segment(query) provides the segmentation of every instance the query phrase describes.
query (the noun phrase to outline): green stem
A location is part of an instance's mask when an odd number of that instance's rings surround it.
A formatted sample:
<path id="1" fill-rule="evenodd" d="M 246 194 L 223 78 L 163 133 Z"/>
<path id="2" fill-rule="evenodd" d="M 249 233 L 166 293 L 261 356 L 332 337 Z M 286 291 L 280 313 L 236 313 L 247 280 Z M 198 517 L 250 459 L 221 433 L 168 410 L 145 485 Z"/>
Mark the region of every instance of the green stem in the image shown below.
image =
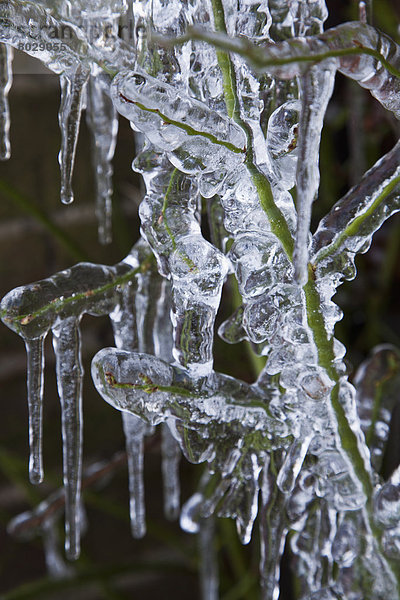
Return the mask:
<path id="1" fill-rule="evenodd" d="M 327 332 L 323 315 L 321 311 L 321 299 L 315 283 L 314 272 L 310 264 L 308 281 L 304 287 L 308 324 L 312 332 L 318 355 L 319 365 L 325 369 L 328 375 L 335 383 L 331 395 L 331 404 L 336 417 L 338 432 L 342 447 L 353 467 L 355 474 L 362 486 L 367 499 L 367 509 L 370 528 L 377 541 L 377 544 L 381 551 L 380 533 L 374 523 L 373 517 L 372 498 L 373 487 L 370 476 L 359 449 L 357 438 L 349 423 L 344 409 L 339 398 L 339 376 L 334 366 L 335 358 L 333 342 L 333 337 L 329 338 Z M 287 255 L 291 260 L 293 251 L 293 241 L 285 220 L 273 200 L 269 182 L 258 170 L 247 154 L 246 165 L 256 186 L 260 198 L 260 202 L 270 221 L 272 231 L 282 243 Z M 220 61 L 220 67 L 222 71 L 224 80 L 224 91 L 227 87 L 233 92 L 225 99 L 228 111 L 232 105 L 232 97 L 236 98 L 236 82 L 234 76 L 233 66 L 228 56 L 228 60 Z M 359 48 L 353 50 L 335 51 L 311 57 L 303 57 L 305 61 L 323 60 L 328 57 L 363 53 L 375 55 L 379 53 Z M 221 0 L 212 0 L 216 28 L 225 33 L 226 29 L 223 17 L 223 8 Z M 349 227 L 350 233 L 358 228 L 366 217 L 370 215 L 382 201 L 382 192 L 365 216 L 357 218 Z M 241 118 L 234 115 L 240 104 L 235 100 L 232 118 L 242 126 L 248 136 L 249 128 L 246 124 L 244 128 Z M 298 61 L 300 57 L 292 57 L 288 59 L 276 59 L 275 64 L 287 64 Z M 230 48 L 219 44 L 223 49 L 237 51 L 236 47 Z M 389 190 L 393 189 L 396 182 L 392 181 L 388 186 Z M 392 569 L 398 581 L 400 576 Z M 248 149 L 252 140 L 248 138 Z"/>
<path id="2" fill-rule="evenodd" d="M 140 102 L 134 101 L 128 98 L 121 93 L 118 95 L 126 102 L 134 105 L 146 112 L 149 112 L 158 115 L 163 122 L 167 124 L 171 124 L 184 131 L 190 136 L 200 136 L 206 138 L 214 144 L 222 146 L 235 153 L 240 154 L 245 152 L 245 148 L 240 148 L 229 142 L 219 139 L 211 133 L 197 130 L 186 124 L 172 119 L 163 113 L 158 109 L 154 109 L 147 107 Z"/>
<path id="3" fill-rule="evenodd" d="M 10 322 L 19 322 L 20 326 L 26 324 L 49 311 L 59 312 L 68 305 L 86 299 L 92 300 L 95 296 L 103 294 L 117 287 L 128 283 L 140 272 L 149 268 L 154 259 L 153 255 L 149 255 L 137 268 L 117 277 L 112 281 L 97 288 L 83 292 L 74 294 L 65 298 L 62 296 L 53 300 L 36 311 L 28 314 L 18 316 L 12 319 L 7 318 L 7 310 L 0 311 L 0 317 L 3 321 Z"/>
<path id="4" fill-rule="evenodd" d="M 374 213 L 387 198 L 390 193 L 400 184 L 400 174 L 387 184 L 369 207 L 364 212 L 353 219 L 331 244 L 320 250 L 317 254 L 315 259 L 315 263 L 319 263 L 326 258 L 334 254 L 344 243 L 349 237 L 357 235 L 361 227 L 366 220 L 374 214 Z"/>
<path id="5" fill-rule="evenodd" d="M 385 558 L 381 542 L 381 532 L 374 522 L 374 509 L 372 500 L 373 486 L 370 475 L 366 468 L 363 458 L 360 453 L 357 438 L 348 421 L 346 413 L 339 399 L 339 376 L 334 366 L 335 355 L 333 345 L 333 337 L 328 337 L 320 306 L 321 302 L 319 294 L 314 281 L 314 274 L 311 266 L 309 266 L 309 279 L 304 288 L 306 300 L 308 324 L 313 333 L 313 337 L 317 348 L 319 363 L 326 371 L 329 376 L 335 383 L 331 393 L 331 403 L 336 419 L 338 431 L 342 447 L 352 465 L 355 474 L 361 484 L 366 497 L 366 515 L 371 532 L 375 539 L 383 560 L 391 570 L 397 582 L 397 586 L 400 590 L 400 573 L 397 565 L 391 560 Z"/>
<path id="6" fill-rule="evenodd" d="M 240 106 L 237 91 L 237 87 L 236 76 L 232 62 L 228 54 L 224 52 L 219 52 L 217 56 L 223 79 L 223 87 L 228 115 L 241 127 L 246 136 L 246 155 L 245 164 L 257 191 L 260 201 L 261 206 L 268 218 L 272 231 L 280 241 L 289 259 L 292 260 L 293 250 L 293 240 L 286 221 L 282 213 L 275 203 L 273 197 L 270 184 L 266 176 L 259 170 L 254 161 L 253 144 L 253 135 L 250 126 L 242 118 L 240 112 Z M 226 33 L 226 28 L 223 5 L 221 0 L 212 0 L 214 20 L 216 29 L 221 32 Z"/>
<path id="7" fill-rule="evenodd" d="M 283 58 L 273 57 L 265 57 L 262 51 L 262 47 L 253 44 L 247 40 L 242 39 L 238 40 L 230 37 L 221 35 L 217 36 L 209 32 L 189 27 L 186 34 L 171 41 L 173 45 L 180 45 L 193 40 L 204 41 L 225 52 L 233 52 L 242 56 L 247 59 L 258 69 L 266 69 L 269 67 L 278 67 L 298 63 L 315 63 L 323 61 L 330 58 L 337 58 L 356 55 L 368 55 L 373 57 L 382 64 L 391 75 L 400 78 L 400 71 L 392 64 L 377 50 L 363 46 L 354 46 L 347 48 L 332 49 L 324 52 L 318 52 L 314 54 L 296 55 Z M 170 42 L 164 39 L 156 38 L 156 41 L 168 47 Z M 318 38 L 324 41 L 324 34 Z"/>
<path id="8" fill-rule="evenodd" d="M 331 402 L 335 414 L 342 447 L 352 464 L 356 475 L 362 485 L 365 494 L 368 499 L 371 495 L 373 490 L 370 476 L 366 468 L 358 447 L 357 437 L 350 426 L 344 409 L 339 399 L 339 376 L 334 366 L 335 356 L 333 342 L 333 337 L 329 338 L 326 331 L 324 319 L 321 309 L 321 299 L 314 280 L 312 268 L 309 266 L 309 279 L 303 289 L 305 293 L 306 301 L 308 324 L 313 334 L 314 341 L 317 348 L 319 365 L 324 368 L 328 375 L 335 384 L 331 393 Z"/>

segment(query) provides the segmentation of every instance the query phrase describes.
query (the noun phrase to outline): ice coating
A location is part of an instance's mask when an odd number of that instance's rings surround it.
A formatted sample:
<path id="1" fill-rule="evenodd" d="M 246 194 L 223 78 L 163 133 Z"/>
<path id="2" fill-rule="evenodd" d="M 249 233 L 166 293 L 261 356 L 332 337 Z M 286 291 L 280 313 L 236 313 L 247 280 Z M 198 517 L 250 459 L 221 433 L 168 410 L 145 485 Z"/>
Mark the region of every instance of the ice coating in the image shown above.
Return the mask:
<path id="1" fill-rule="evenodd" d="M 112 193 L 112 159 L 114 154 L 118 129 L 118 122 L 107 89 L 100 76 L 102 70 L 98 67 L 93 69 L 89 82 L 87 94 L 87 119 L 92 135 L 92 158 L 95 176 L 96 210 L 98 225 L 99 240 L 103 244 L 111 243 L 112 231 L 111 215 L 112 211 L 111 199 Z M 118 0 L 111 3 L 97 0 L 92 2 L 73 2 L 69 8 L 69 12 L 76 23 L 86 31 L 90 42 L 95 46 L 102 47 L 109 51 L 117 41 L 119 17 L 127 11 L 127 4 L 125 0 Z"/>
<path id="2" fill-rule="evenodd" d="M 317 36 L 297 38 L 264 47 L 261 53 L 258 46 L 252 46 L 249 42 L 243 43 L 240 38 L 230 39 L 221 33 L 213 34 L 195 28 L 191 29 L 188 38 L 207 41 L 225 50 L 240 53 L 260 73 L 268 73 L 282 79 L 291 79 L 302 74 L 311 60 L 315 59 L 319 61 L 339 56 L 338 71 L 356 81 L 370 92 L 386 109 L 391 111 L 396 117 L 400 119 L 399 98 L 400 81 L 399 76 L 399 47 L 392 39 L 369 25 L 363 25 L 358 22 L 350 22 L 328 30 Z"/>
<path id="3" fill-rule="evenodd" d="M 182 96 L 177 99 L 174 88 L 167 84 L 162 84 L 156 79 L 142 71 L 121 71 L 114 79 L 112 85 L 112 96 L 118 112 L 132 121 L 136 129 L 144 132 L 151 142 L 163 150 L 167 150 L 181 166 L 187 166 L 180 170 L 191 172 L 196 168 L 196 163 L 192 166 L 186 163 L 182 155 L 190 148 L 190 153 L 198 157 L 198 169 L 208 171 L 218 170 L 218 161 L 222 163 L 222 156 L 231 153 L 239 158 L 244 151 L 244 136 L 239 127 L 195 99 Z"/>
<path id="4" fill-rule="evenodd" d="M 172 366 L 153 356 L 141 353 L 132 353 L 111 348 L 107 348 L 99 352 L 92 361 L 93 378 L 102 396 L 119 410 L 128 411 L 141 417 L 151 424 L 157 424 L 172 416 L 176 419 L 185 420 L 193 412 L 193 418 L 206 425 L 204 418 L 212 415 L 225 421 L 239 424 L 240 419 L 243 427 L 265 427 L 268 422 L 271 428 L 266 435 L 272 439 L 275 435 L 283 435 L 286 430 L 284 423 L 270 415 L 265 409 L 265 402 L 261 401 L 262 395 L 258 388 L 221 374 L 215 374 L 210 388 L 204 385 L 202 394 L 196 393 L 196 385 L 190 381 L 182 367 Z M 185 404 L 189 406 L 191 397 L 198 398 L 197 407 L 188 413 L 184 411 Z M 223 394 L 218 389 L 224 385 L 229 391 Z M 181 399 L 181 405 L 175 403 L 174 396 Z M 246 403 L 251 406 L 246 416 Z M 225 413 L 224 409 L 226 403 L 230 409 Z M 173 433 L 177 434 L 175 422 Z"/>
<path id="5" fill-rule="evenodd" d="M 291 493 L 294 489 L 297 477 L 301 469 L 311 441 L 311 434 L 305 434 L 300 439 L 295 441 L 290 448 L 279 471 L 277 478 L 276 483 L 280 490 L 285 493 Z"/>
<path id="6" fill-rule="evenodd" d="M 203 377 L 209 374 L 212 368 L 212 343 L 214 322 L 224 279 L 228 271 L 229 265 L 224 255 L 201 236 L 200 228 L 196 213 L 198 198 L 197 186 L 185 175 L 172 166 L 168 159 L 162 153 L 155 153 L 147 146 L 135 162 L 135 169 L 142 173 L 147 185 L 147 194 L 140 208 L 140 214 L 143 233 L 156 255 L 160 272 L 172 280 L 172 321 L 174 329 L 174 344 L 173 355 L 176 361 L 189 369 L 193 377 Z M 196 300 L 196 316 L 194 319 L 192 303 Z M 149 174 L 149 164 L 153 167 Z"/>
<path id="7" fill-rule="evenodd" d="M 385 218 L 399 210 L 399 195 L 400 173 L 399 166 L 400 146 L 398 142 L 389 153 L 385 155 L 370 169 L 366 172 L 359 184 L 352 188 L 332 209 L 321 221 L 313 237 L 313 250 L 311 260 L 321 264 L 322 269 L 329 264 L 328 268 L 334 275 L 334 269 L 339 267 L 338 263 L 348 260 L 358 252 L 367 251 L 373 234 L 378 229 Z M 345 278 L 350 277 L 355 274 L 350 269 L 350 273 L 344 272 Z M 375 208 L 373 220 L 371 216 L 371 208 Z M 329 262 L 327 259 L 329 253 Z"/>
<path id="8" fill-rule="evenodd" d="M 8 96 L 12 83 L 12 66 L 13 48 L 7 44 L 1 43 L 0 46 L 0 160 L 6 160 L 10 158 L 11 152 L 9 136 L 10 122 L 10 114 L 9 109 Z"/>
<path id="9" fill-rule="evenodd" d="M 301 286 L 306 284 L 308 277 L 308 249 L 312 204 L 318 194 L 319 180 L 319 148 L 324 117 L 333 89 L 336 66 L 336 60 L 331 60 L 312 67 L 303 74 L 300 80 L 301 100 L 301 107 L 299 129 L 299 153 L 296 176 L 297 192 L 297 228 L 293 259 L 296 279 Z"/>
<path id="10" fill-rule="evenodd" d="M 13 1 L 2 4 L 3 20 L 0 38 L 7 42 L 6 46 L 2 45 L 2 104 L 1 111 L 3 148 L 0 153 L 7 159 L 10 151 L 8 138 L 9 116 L 7 96 L 11 81 L 10 61 L 12 48 L 22 46 L 35 58 L 39 58 L 47 67 L 60 76 L 61 96 L 59 119 L 61 134 L 61 147 L 59 158 L 61 177 L 61 201 L 66 204 L 73 202 L 72 177 L 84 94 L 89 75 L 92 82 L 91 91 L 97 87 L 97 94 L 92 93 L 87 111 L 92 115 L 90 121 L 94 139 L 93 161 L 96 173 L 96 210 L 99 220 L 99 237 L 102 243 L 108 243 L 111 236 L 111 215 L 112 171 L 111 162 L 115 146 L 117 122 L 109 113 L 113 111 L 109 95 L 101 82 L 103 76 L 99 63 L 106 73 L 115 71 L 112 63 L 122 61 L 127 66 L 134 62 L 133 50 L 118 38 L 118 20 L 127 8 L 126 2 L 114 2 L 112 6 L 106 2 L 87 4 L 65 2 L 41 6 L 37 3 L 26 2 L 22 5 Z M 99 27 L 99 18 L 103 19 L 102 27 Z M 97 105 L 91 110 L 93 102 Z"/>
<path id="11" fill-rule="evenodd" d="M 98 183 L 105 206 L 109 197 L 115 116 L 108 93 L 117 108 L 148 141 L 133 165 L 143 176 L 147 194 L 140 208 L 142 234 L 155 256 L 161 278 L 144 256 L 149 250 L 142 241 L 124 261 L 112 267 L 82 265 L 11 294 L 2 304 L 2 318 L 26 340 L 31 367 L 32 443 L 36 478 L 40 478 L 39 460 L 41 373 L 40 341 L 51 328 L 62 338 L 77 340 L 79 320 L 83 313 L 110 314 L 117 349 L 103 349 L 93 360 L 93 377 L 103 398 L 123 413 L 129 464 L 133 534 L 140 537 L 145 529 L 142 473 L 144 438 L 154 425 L 161 424 L 166 513 L 175 518 L 179 505 L 178 466 L 180 448 L 188 461 L 208 463 L 198 489 L 182 509 L 181 526 L 204 537 L 209 547 L 212 533 L 208 527 L 214 515 L 235 518 L 241 542 L 248 543 L 260 504 L 262 597 L 268 600 L 279 596 L 279 565 L 288 532 L 304 599 L 349 598 L 393 599 L 399 595 L 388 560 L 398 557 L 398 475 L 383 483 L 377 472 L 386 440 L 393 397 L 388 392 L 374 417 L 369 376 L 376 366 L 378 379 L 387 377 L 393 354 L 384 351 L 382 363 L 369 362 L 361 368 L 356 392 L 345 378 L 344 347 L 333 338 L 335 324 L 342 314 L 330 299 L 343 278 L 353 277 L 355 253 L 366 250 L 374 231 L 398 208 L 398 146 L 375 165 L 320 223 L 308 254 L 310 209 L 318 188 L 318 143 L 335 67 L 373 92 L 386 108 L 398 114 L 398 46 L 378 31 L 361 23 L 346 24 L 321 34 L 327 11 L 323 1 L 219 2 L 134 2 L 136 51 L 127 52 L 114 33 L 118 17 L 125 9 L 125 2 L 45 3 L 48 12 L 34 5 L 9 2 L 17 22 L 55 23 L 61 17 L 76 21 L 72 40 L 61 54 L 38 57 L 63 76 L 66 87 L 77 85 L 74 103 L 64 122 L 71 133 L 65 177 L 69 187 L 82 83 L 90 69 L 88 95 L 89 121 L 101 145 L 96 160 L 102 175 Z M 220 328 L 220 335 L 231 344 L 247 338 L 266 359 L 265 367 L 253 386 L 214 372 L 212 347 L 215 318 L 220 302 L 222 286 L 229 271 L 235 274 L 241 299 L 233 314 Z M 221 46 L 218 51 L 200 41 L 207 36 L 194 31 L 179 48 L 151 46 L 146 34 L 150 21 L 157 32 L 175 36 L 184 34 L 187 25 L 198 24 L 217 30 L 207 38 Z M 79 372 L 69 383 L 63 361 L 59 358 L 61 396 L 76 403 Z M 203 597 L 215 598 L 214 561 L 210 553 L 204 556 Z M 111 38 L 97 34 L 92 26 L 99 15 L 111 28 Z M 210 214 L 212 244 L 201 234 L 205 224 L 202 203 Z M 20 30 L 11 23 L 12 45 L 23 39 Z M 290 195 L 297 169 L 297 211 Z M 247 37 L 226 41 L 224 33 Z M 70 488 L 73 504 L 78 487 Z M 298 231 L 293 259 L 293 236 Z"/>
<path id="12" fill-rule="evenodd" d="M 161 280 L 153 265 L 146 270 L 139 271 L 135 278 L 135 285 L 126 286 L 116 307 L 110 316 L 113 327 L 116 346 L 122 349 L 136 349 L 152 352 L 168 360 L 172 360 L 172 328 L 169 317 L 170 305 L 170 287 L 168 282 Z M 123 422 L 126 439 L 131 497 L 131 518 L 133 537 L 142 537 L 145 533 L 145 514 L 142 465 L 144 437 L 152 432 L 137 415 L 122 413 Z M 168 424 L 162 426 L 162 468 L 163 472 L 165 513 L 168 518 L 175 519 L 179 513 L 179 477 L 178 468 L 181 454 L 177 443 L 169 431 Z M 137 267 L 148 257 L 149 246 L 141 239 L 132 250 L 129 256 L 129 264 Z"/>
<path id="13" fill-rule="evenodd" d="M 41 453 L 42 435 L 43 367 L 43 340 L 51 329 L 56 357 L 57 380 L 62 412 L 64 471 L 64 481 L 66 492 L 66 552 L 71 559 L 79 555 L 79 515 L 82 443 L 81 390 L 83 375 L 80 356 L 80 340 L 79 323 L 83 314 L 102 315 L 111 313 L 124 302 L 129 302 L 130 282 L 139 270 L 139 258 L 145 263 L 149 258 L 143 244 L 139 244 L 140 253 L 135 247 L 123 262 L 111 267 L 82 263 L 49 278 L 12 291 L 1 301 L 1 313 L 3 321 L 12 329 L 18 332 L 25 341 L 28 361 L 28 401 L 30 424 L 29 434 L 31 451 L 30 466 L 30 478 L 35 484 L 43 480 L 43 470 Z M 123 333 L 127 339 L 131 330 L 127 321 L 121 324 L 120 339 Z M 28 313 L 28 306 L 32 312 Z"/>

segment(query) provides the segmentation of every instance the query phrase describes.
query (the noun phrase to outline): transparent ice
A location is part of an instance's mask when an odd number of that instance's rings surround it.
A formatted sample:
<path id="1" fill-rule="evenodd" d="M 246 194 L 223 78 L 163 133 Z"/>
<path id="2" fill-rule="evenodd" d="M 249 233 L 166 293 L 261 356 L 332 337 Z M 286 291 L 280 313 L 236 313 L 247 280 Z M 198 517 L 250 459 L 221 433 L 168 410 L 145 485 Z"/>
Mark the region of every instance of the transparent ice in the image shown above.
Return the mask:
<path id="1" fill-rule="evenodd" d="M 318 199 L 320 138 L 337 70 L 370 91 L 383 106 L 400 119 L 400 49 L 395 42 L 362 20 L 322 31 L 328 13 L 324 0 L 159 1 L 21 2 L 0 2 L 1 158 L 8 158 L 10 64 L 13 46 L 35 40 L 45 44 L 32 54 L 61 78 L 61 201 L 68 203 L 73 200 L 72 177 L 81 114 L 84 109 L 92 135 L 100 241 L 107 244 L 111 237 L 112 162 L 117 134 L 117 112 L 129 120 L 141 147 L 132 168 L 142 175 L 146 193 L 140 206 L 141 236 L 126 258 L 114 266 L 81 263 L 41 281 L 16 288 L 3 298 L 0 309 L 3 322 L 22 337 L 27 348 L 30 458 L 30 480 L 42 482 L 43 341 L 52 332 L 62 416 L 66 549 L 69 558 L 77 558 L 80 549 L 82 465 L 82 381 L 80 324 L 83 314 L 110 315 L 116 347 L 102 349 L 92 360 L 92 377 L 101 397 L 122 413 L 129 477 L 131 529 L 135 538 L 146 532 L 143 474 L 145 439 L 161 426 L 165 515 L 179 520 L 183 529 L 199 535 L 203 600 L 218 598 L 217 560 L 213 541 L 216 516 L 234 518 L 241 542 L 249 544 L 257 517 L 260 530 L 260 587 L 263 600 L 279 598 L 280 562 L 286 545 L 290 549 L 303 600 L 399 598 L 400 518 L 400 472 L 397 468 L 386 482 L 379 474 L 395 405 L 400 370 L 399 350 L 380 346 L 359 368 L 352 386 L 348 380 L 344 346 L 334 338 L 334 326 L 343 314 L 331 299 L 343 280 L 355 278 L 355 255 L 368 250 L 374 232 L 400 208 L 400 143 L 380 159 L 320 222 L 314 234 L 309 231 L 313 204 Z M 235 276 L 241 300 L 217 333 L 230 344 L 246 339 L 267 360 L 257 380 L 251 385 L 213 370 L 213 329 L 227 276 Z M 205 464 L 196 492 L 180 507 L 179 465 L 182 453 L 189 462 Z M 42 505 L 38 505 L 49 568 L 55 575 L 67 569 L 56 548 L 53 523 Z M 57 51 L 49 33 L 67 22 L 72 34 Z M 133 14 L 135 39 L 124 41 L 118 35 L 118 23 Z M 211 242 L 202 234 L 206 212 Z"/>

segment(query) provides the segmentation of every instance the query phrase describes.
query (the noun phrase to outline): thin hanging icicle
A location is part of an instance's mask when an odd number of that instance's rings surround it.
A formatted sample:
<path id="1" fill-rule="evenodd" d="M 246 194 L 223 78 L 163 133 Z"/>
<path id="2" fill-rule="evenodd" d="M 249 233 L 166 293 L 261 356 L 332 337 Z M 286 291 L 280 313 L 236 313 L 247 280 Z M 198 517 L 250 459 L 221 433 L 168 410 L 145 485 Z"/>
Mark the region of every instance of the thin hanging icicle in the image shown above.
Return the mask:
<path id="1" fill-rule="evenodd" d="M 164 511 L 167 518 L 171 520 L 177 519 L 179 515 L 180 505 L 180 493 L 179 470 L 179 465 L 181 456 L 181 452 L 178 444 L 172 435 L 167 424 L 163 424 L 162 429 L 162 466 L 163 478 L 164 500 Z"/>
<path id="2" fill-rule="evenodd" d="M 0 160 L 6 160 L 10 158 L 11 152 L 9 136 L 10 122 L 10 116 L 8 98 L 8 94 L 12 84 L 12 66 L 13 48 L 6 44 L 1 43 L 0 46 Z"/>
<path id="3" fill-rule="evenodd" d="M 181 451 L 178 443 L 173 436 L 167 423 L 162 424 L 162 466 L 164 501 L 164 512 L 167 519 L 174 520 L 178 518 L 180 510 L 180 490 L 179 467 L 181 456 Z M 171 292 L 170 283 L 165 279 L 160 282 L 160 288 L 156 311 L 156 316 L 154 324 L 154 338 L 155 354 L 161 358 L 169 362 L 173 362 L 172 349 L 172 325 L 169 317 L 171 308 Z"/>
<path id="4" fill-rule="evenodd" d="M 219 596 L 218 591 L 219 584 L 218 569 L 218 562 L 215 545 L 215 519 L 213 516 L 208 518 L 202 518 L 200 521 L 199 541 L 200 561 L 200 572 L 201 594 L 202 600 L 218 600 Z"/>
<path id="5" fill-rule="evenodd" d="M 71 559 L 78 558 L 80 551 L 80 501 L 82 462 L 82 389 L 83 369 L 81 359 L 81 339 L 79 327 L 80 319 L 73 316 L 67 318 L 53 328 L 53 342 L 56 358 L 57 385 L 61 404 L 62 421 L 63 454 L 65 498 L 65 528 L 66 534 L 65 547 L 67 556 Z"/>
<path id="6" fill-rule="evenodd" d="M 260 570 L 261 596 L 262 600 L 278 600 L 279 594 L 280 562 L 284 549 L 287 532 L 286 520 L 284 514 L 283 508 L 285 504 L 285 497 L 280 491 L 275 484 L 273 475 L 266 464 L 263 471 L 262 494 L 261 508 L 259 512 L 260 516 Z"/>
<path id="7" fill-rule="evenodd" d="M 89 81 L 88 92 L 87 121 L 92 133 L 93 140 L 92 159 L 95 176 L 96 200 L 96 213 L 98 221 L 98 232 L 100 244 L 110 244 L 112 240 L 112 178 L 113 172 L 112 161 L 114 154 L 118 129 L 118 121 L 112 101 L 97 79 L 92 77 Z"/>
<path id="8" fill-rule="evenodd" d="M 141 538 L 146 534 L 143 470 L 144 438 L 147 432 L 147 427 L 143 420 L 136 416 L 128 413 L 122 413 L 122 419 L 125 436 L 128 467 L 130 499 L 130 509 L 131 529 L 133 537 Z M 110 315 L 116 347 L 133 350 L 138 346 L 138 336 L 143 335 L 142 331 L 138 332 L 135 305 L 138 293 L 136 279 L 136 285 L 130 284 L 121 291 L 119 303 Z M 140 241 L 129 255 L 129 264 L 135 267 L 139 265 L 142 254 L 146 253 L 147 245 Z M 143 280 L 143 274 L 138 279 Z"/>
<path id="9" fill-rule="evenodd" d="M 123 413 L 123 422 L 128 460 L 129 478 L 130 504 L 131 532 L 134 538 L 143 538 L 146 532 L 144 495 L 143 472 L 144 438 L 147 428 L 146 422 L 137 417 L 128 413 Z"/>
<path id="10" fill-rule="evenodd" d="M 276 484 L 283 493 L 291 493 L 295 487 L 296 481 L 301 469 L 312 438 L 312 433 L 305 434 L 294 441 L 287 454 L 277 477 Z"/>
<path id="11" fill-rule="evenodd" d="M 42 441 L 43 400 L 44 380 L 44 360 L 43 347 L 45 336 L 43 335 L 34 339 L 25 339 L 28 366 L 27 371 L 27 388 L 29 419 L 29 440 L 30 448 L 29 471 L 29 477 L 32 484 L 40 484 L 43 480 Z"/>
<path id="12" fill-rule="evenodd" d="M 81 114 L 83 102 L 83 96 L 86 84 L 88 80 L 88 71 L 79 65 L 76 70 L 74 76 L 68 77 L 60 74 L 61 100 L 59 112 L 59 122 L 61 133 L 61 149 L 59 155 L 59 161 L 61 173 L 61 201 L 65 204 L 69 204 L 73 201 L 72 178 L 77 142 L 79 131 Z"/>
<path id="13" fill-rule="evenodd" d="M 316 197 L 318 190 L 320 177 L 318 164 L 319 160 L 319 149 L 324 117 L 328 103 L 332 94 L 336 69 L 336 60 L 330 60 L 314 66 L 307 70 L 300 79 L 301 99 L 301 108 L 299 130 L 299 153 L 296 178 L 297 190 L 297 211 L 298 215 L 297 228 L 293 258 L 296 281 L 303 286 L 309 278 L 307 273 L 309 236 L 312 204 Z"/>

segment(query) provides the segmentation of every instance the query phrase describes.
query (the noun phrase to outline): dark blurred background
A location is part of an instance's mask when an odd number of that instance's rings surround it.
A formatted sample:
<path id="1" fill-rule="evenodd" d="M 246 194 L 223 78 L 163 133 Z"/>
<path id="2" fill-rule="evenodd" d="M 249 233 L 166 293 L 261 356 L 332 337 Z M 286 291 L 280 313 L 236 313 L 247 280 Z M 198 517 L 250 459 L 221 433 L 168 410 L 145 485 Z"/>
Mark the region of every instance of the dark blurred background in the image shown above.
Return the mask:
<path id="1" fill-rule="evenodd" d="M 145 480 L 148 533 L 143 541 L 132 540 L 129 527 L 126 465 L 120 465 L 102 487 L 92 486 L 84 493 L 89 525 L 82 541 L 82 557 L 74 567 L 76 575 L 71 584 L 51 582 L 46 576 L 41 538 L 25 542 L 17 541 L 5 531 L 8 521 L 19 513 L 29 510 L 61 485 L 60 413 L 55 380 L 55 362 L 49 339 L 46 346 L 44 441 L 45 482 L 36 489 L 28 483 L 27 458 L 26 357 L 22 340 L 4 326 L 0 326 L 0 376 L 2 404 L 0 426 L 0 593 L 5 599 L 48 598 L 122 599 L 126 598 L 194 600 L 199 597 L 197 539 L 180 531 L 179 526 L 163 518 L 159 434 L 149 441 L 145 457 Z M 134 153 L 133 135 L 128 123 L 122 118 L 114 164 L 113 243 L 103 248 L 98 242 L 94 206 L 93 177 L 89 159 L 91 142 L 83 118 L 74 175 L 75 205 L 65 207 L 59 201 L 59 171 L 57 159 L 60 141 L 58 125 L 59 87 L 56 76 L 38 73 L 36 64 L 32 75 L 16 75 L 10 96 L 12 158 L 0 166 L 0 297 L 16 287 L 48 276 L 81 260 L 113 265 L 124 257 L 140 234 L 137 213 L 142 184 L 130 168 Z M 326 212 L 399 137 L 400 127 L 364 89 L 338 75 L 334 95 L 328 110 L 321 147 L 321 194 L 314 208 L 314 227 Z M 358 278 L 342 286 L 336 299 L 346 315 L 337 328 L 337 336 L 348 348 L 348 362 L 356 367 L 376 344 L 391 343 L 400 347 L 399 281 L 400 219 L 397 214 L 375 235 L 371 251 L 357 259 Z M 124 445 L 120 415 L 98 397 L 90 380 L 90 359 L 100 349 L 114 343 L 107 318 L 83 318 L 83 358 L 86 373 L 84 391 L 84 465 L 110 460 Z M 248 548 L 240 547 L 232 522 L 220 520 L 217 535 L 222 600 L 258 598 L 257 581 L 258 549 L 257 532 Z M 227 347 L 216 339 L 216 369 L 251 381 L 254 375 L 245 345 Z M 398 41 L 399 9 L 394 0 L 375 2 L 374 23 Z M 356 17 L 356 2 L 330 2 L 328 27 Z M 181 463 L 183 501 L 190 496 L 201 473 L 201 468 Z M 282 600 L 292 599 L 288 557 L 283 560 Z M 233 297 L 227 284 L 220 319 L 230 312 Z M 60 523 L 60 550 L 64 540 Z"/>

